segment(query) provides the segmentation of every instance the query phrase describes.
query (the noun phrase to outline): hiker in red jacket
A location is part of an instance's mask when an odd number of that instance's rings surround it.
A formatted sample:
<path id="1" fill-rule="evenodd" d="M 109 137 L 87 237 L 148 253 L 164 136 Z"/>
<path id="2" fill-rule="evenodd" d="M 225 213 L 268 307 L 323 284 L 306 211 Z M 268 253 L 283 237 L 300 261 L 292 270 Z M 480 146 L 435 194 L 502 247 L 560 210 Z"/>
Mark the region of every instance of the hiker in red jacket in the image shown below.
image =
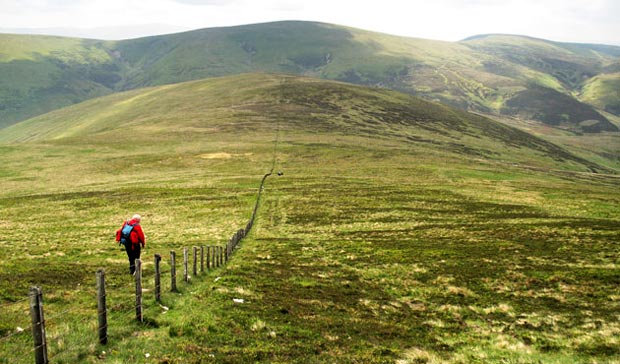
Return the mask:
<path id="1" fill-rule="evenodd" d="M 141 248 L 145 248 L 145 237 L 140 225 L 141 217 L 139 214 L 134 214 L 131 220 L 124 222 L 121 228 L 116 233 L 116 241 L 125 246 L 125 248 L 129 260 L 130 270 L 130 274 L 135 274 L 135 260 L 140 258 Z"/>

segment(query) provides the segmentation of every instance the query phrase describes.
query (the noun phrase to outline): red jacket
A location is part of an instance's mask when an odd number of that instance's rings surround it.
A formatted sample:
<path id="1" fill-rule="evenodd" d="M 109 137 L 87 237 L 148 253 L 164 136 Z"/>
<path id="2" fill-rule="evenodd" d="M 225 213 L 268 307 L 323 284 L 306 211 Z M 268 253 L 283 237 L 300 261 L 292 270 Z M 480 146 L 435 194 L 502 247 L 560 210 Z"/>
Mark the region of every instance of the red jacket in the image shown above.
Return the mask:
<path id="1" fill-rule="evenodd" d="M 130 234 L 130 237 L 132 244 L 140 244 L 144 249 L 145 245 L 145 237 L 140 225 L 136 220 L 132 219 L 133 220 L 126 221 L 122 226 L 116 233 L 116 241 L 119 242 L 121 237 L 121 231 L 123 227 L 128 224 L 134 225 L 134 227 Z"/>

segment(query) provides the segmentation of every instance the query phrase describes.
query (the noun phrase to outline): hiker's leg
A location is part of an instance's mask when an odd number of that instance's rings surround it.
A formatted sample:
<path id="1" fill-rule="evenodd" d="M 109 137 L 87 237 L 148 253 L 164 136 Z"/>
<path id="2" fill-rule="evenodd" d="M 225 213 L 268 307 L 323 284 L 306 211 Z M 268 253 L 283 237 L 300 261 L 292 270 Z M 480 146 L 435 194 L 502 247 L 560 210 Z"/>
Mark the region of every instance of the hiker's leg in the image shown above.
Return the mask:
<path id="1" fill-rule="evenodd" d="M 133 250 L 131 248 L 131 244 L 128 244 L 125 246 L 129 262 L 129 273 L 132 274 L 134 273 L 135 269 L 135 259 Z"/>

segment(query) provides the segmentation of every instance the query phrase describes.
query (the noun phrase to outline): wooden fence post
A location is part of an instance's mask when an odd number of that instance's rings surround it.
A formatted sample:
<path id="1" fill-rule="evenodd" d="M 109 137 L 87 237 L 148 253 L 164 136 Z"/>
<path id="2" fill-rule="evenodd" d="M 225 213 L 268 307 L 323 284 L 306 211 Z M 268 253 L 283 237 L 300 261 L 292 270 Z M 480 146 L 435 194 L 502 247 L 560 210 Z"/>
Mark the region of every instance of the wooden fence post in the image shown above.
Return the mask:
<path id="1" fill-rule="evenodd" d="M 217 246 L 213 246 L 214 252 L 214 263 L 216 268 L 219 267 L 219 259 L 218 248 Z"/>
<path id="2" fill-rule="evenodd" d="M 105 273 L 104 269 L 99 269 L 96 274 L 97 280 L 97 290 L 98 312 L 98 327 L 99 343 L 103 345 L 107 344 L 107 312 L 106 301 L 105 278 Z"/>
<path id="3" fill-rule="evenodd" d="M 188 266 L 188 250 L 186 246 L 184 249 L 184 281 L 187 282 L 189 281 Z"/>
<path id="4" fill-rule="evenodd" d="M 155 298 L 156 302 L 161 302 L 161 278 L 160 273 L 161 275 L 160 267 L 161 255 L 159 254 L 155 254 L 154 258 L 155 262 Z"/>
<path id="5" fill-rule="evenodd" d="M 142 263 L 140 259 L 136 259 L 135 262 L 136 269 L 135 274 L 136 298 L 136 318 L 139 322 L 143 322 L 142 291 Z"/>
<path id="6" fill-rule="evenodd" d="M 218 267 L 217 250 L 217 246 L 214 246 L 212 247 L 213 251 L 213 264 L 214 268 L 216 268 Z"/>
<path id="7" fill-rule="evenodd" d="M 215 246 L 210 246 L 211 253 L 212 257 L 212 268 L 216 268 L 217 267 L 217 263 L 215 251 Z"/>
<path id="8" fill-rule="evenodd" d="M 198 249 L 195 245 L 193 248 L 193 276 L 196 277 L 197 275 L 197 255 Z"/>
<path id="9" fill-rule="evenodd" d="M 40 287 L 31 287 L 29 292 L 30 300 L 30 308 L 32 324 L 32 329 L 34 345 L 35 363 L 38 364 L 47 364 L 48 362 L 45 328 L 42 297 L 42 292 Z"/>
<path id="10" fill-rule="evenodd" d="M 202 244 L 200 247 L 201 256 L 200 261 L 201 269 L 201 273 L 204 273 L 204 247 Z"/>
<path id="11" fill-rule="evenodd" d="M 206 266 L 207 270 L 210 270 L 211 266 L 210 268 L 211 259 L 210 257 L 211 255 L 211 251 L 210 246 L 206 246 Z"/>
<path id="12" fill-rule="evenodd" d="M 227 263 L 229 258 L 229 250 L 230 242 L 228 242 L 224 248 L 224 262 Z"/>
<path id="13" fill-rule="evenodd" d="M 171 258 L 171 263 L 170 261 L 171 269 L 171 292 L 177 292 L 176 277 L 176 253 L 173 251 L 170 252 Z"/>

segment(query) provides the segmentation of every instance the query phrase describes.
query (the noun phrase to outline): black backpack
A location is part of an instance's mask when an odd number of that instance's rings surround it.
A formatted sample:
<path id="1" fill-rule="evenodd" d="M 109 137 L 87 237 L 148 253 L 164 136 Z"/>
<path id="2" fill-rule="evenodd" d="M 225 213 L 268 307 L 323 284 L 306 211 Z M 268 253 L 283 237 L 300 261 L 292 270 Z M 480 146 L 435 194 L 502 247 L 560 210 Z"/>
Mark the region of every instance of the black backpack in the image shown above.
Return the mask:
<path id="1" fill-rule="evenodd" d="M 127 246 L 127 245 L 132 243 L 131 240 L 130 235 L 135 225 L 131 225 L 128 223 L 126 223 L 121 230 L 121 235 L 119 243 L 120 244 Z"/>

